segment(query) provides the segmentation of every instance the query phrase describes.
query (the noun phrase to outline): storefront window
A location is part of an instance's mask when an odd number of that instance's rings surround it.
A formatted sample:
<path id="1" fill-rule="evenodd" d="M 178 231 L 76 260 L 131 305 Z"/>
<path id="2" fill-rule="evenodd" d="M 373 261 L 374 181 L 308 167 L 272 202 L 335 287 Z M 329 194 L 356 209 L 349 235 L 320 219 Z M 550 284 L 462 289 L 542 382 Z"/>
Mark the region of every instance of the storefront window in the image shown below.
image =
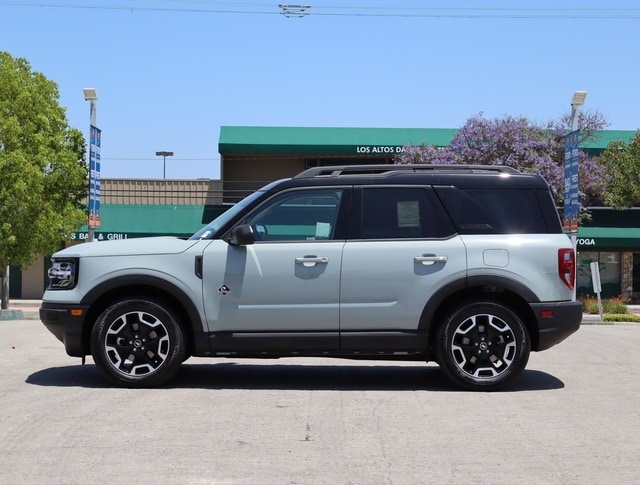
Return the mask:
<path id="1" fill-rule="evenodd" d="M 589 251 L 579 251 L 578 256 L 577 280 L 576 284 L 578 296 L 589 295 L 593 294 L 593 289 L 591 276 L 590 263 L 598 260 L 598 253 Z"/>
<path id="2" fill-rule="evenodd" d="M 600 252 L 600 256 L 599 260 L 600 264 L 600 275 L 603 293 L 604 298 L 616 297 L 622 295 L 621 280 L 621 254 L 618 252 Z"/>
<path id="3" fill-rule="evenodd" d="M 621 252 L 610 252 L 580 251 L 578 255 L 577 292 L 578 297 L 590 295 L 594 294 L 591 274 L 590 263 L 595 262 L 599 263 L 600 276 L 602 289 L 601 297 L 606 298 L 618 297 L 622 294 L 621 283 Z"/>

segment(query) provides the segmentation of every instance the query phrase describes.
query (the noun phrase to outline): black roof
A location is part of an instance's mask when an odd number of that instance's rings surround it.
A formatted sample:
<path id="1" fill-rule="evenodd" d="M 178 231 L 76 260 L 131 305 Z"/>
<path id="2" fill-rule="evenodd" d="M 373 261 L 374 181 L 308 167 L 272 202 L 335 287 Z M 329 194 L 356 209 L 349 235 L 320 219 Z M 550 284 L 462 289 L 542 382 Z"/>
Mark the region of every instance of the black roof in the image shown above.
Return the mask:
<path id="1" fill-rule="evenodd" d="M 499 165 L 378 165 L 358 165 L 315 167 L 304 171 L 294 177 L 283 182 L 278 188 L 306 186 L 370 185 L 436 185 L 455 186 L 466 189 L 481 188 L 504 189 L 541 189 L 548 190 L 548 185 L 540 175 L 526 174 L 510 167 Z"/>

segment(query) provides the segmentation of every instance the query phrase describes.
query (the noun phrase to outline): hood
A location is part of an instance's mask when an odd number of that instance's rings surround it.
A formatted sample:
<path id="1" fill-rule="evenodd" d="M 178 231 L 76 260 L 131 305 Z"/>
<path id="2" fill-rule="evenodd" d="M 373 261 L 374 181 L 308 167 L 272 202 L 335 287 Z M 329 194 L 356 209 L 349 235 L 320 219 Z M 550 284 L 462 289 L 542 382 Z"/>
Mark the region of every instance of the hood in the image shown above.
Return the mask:
<path id="1" fill-rule="evenodd" d="M 196 240 L 186 240 L 173 237 L 150 237 L 132 239 L 86 242 L 69 247 L 57 252 L 52 256 L 53 258 L 70 257 L 96 257 L 119 256 L 149 255 L 172 254 L 181 253 L 199 242 Z"/>

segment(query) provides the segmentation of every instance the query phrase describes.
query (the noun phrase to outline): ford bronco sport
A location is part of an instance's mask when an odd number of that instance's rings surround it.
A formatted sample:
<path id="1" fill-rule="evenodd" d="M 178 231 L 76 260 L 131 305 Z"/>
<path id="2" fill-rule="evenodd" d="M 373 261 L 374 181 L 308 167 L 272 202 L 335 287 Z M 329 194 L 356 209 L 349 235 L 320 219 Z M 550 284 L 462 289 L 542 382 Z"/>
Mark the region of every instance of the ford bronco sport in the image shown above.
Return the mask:
<path id="1" fill-rule="evenodd" d="M 54 254 L 40 313 L 44 325 L 61 341 L 70 357 L 92 355 L 95 363 L 113 383 L 130 387 L 160 386 L 170 380 L 187 357 L 267 358 L 305 356 L 387 360 L 436 361 L 455 385 L 471 390 L 495 390 L 510 384 L 525 368 L 531 351 L 542 351 L 560 342 L 579 328 L 583 305 L 571 299 L 576 265 L 574 251 L 562 228 L 549 187 L 542 178 L 502 166 L 378 165 L 311 168 L 292 178 L 273 182 L 235 205 L 188 239 L 161 237 L 87 243 L 70 247 Z"/>

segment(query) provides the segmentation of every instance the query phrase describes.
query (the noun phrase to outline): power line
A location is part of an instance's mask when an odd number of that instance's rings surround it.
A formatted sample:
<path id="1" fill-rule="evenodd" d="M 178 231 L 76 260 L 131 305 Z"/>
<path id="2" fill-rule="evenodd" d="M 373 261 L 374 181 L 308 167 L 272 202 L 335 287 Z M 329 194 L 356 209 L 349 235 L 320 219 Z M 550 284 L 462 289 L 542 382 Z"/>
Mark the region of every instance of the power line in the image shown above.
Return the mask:
<path id="1" fill-rule="evenodd" d="M 518 7 L 419 7 L 394 5 L 390 6 L 314 6 L 310 4 L 301 5 L 247 2 L 225 2 L 201 0 L 130 0 L 118 5 L 95 2 L 85 2 L 79 3 L 38 0 L 32 1 L 0 0 L 0 5 L 47 8 L 92 9 L 105 10 L 150 11 L 195 13 L 296 16 L 290 12 L 304 12 L 299 16 L 382 17 L 480 19 L 484 18 L 501 19 L 577 19 L 600 20 L 640 20 L 640 8 L 612 7 L 558 7 L 544 8 L 534 7 L 530 8 Z"/>

